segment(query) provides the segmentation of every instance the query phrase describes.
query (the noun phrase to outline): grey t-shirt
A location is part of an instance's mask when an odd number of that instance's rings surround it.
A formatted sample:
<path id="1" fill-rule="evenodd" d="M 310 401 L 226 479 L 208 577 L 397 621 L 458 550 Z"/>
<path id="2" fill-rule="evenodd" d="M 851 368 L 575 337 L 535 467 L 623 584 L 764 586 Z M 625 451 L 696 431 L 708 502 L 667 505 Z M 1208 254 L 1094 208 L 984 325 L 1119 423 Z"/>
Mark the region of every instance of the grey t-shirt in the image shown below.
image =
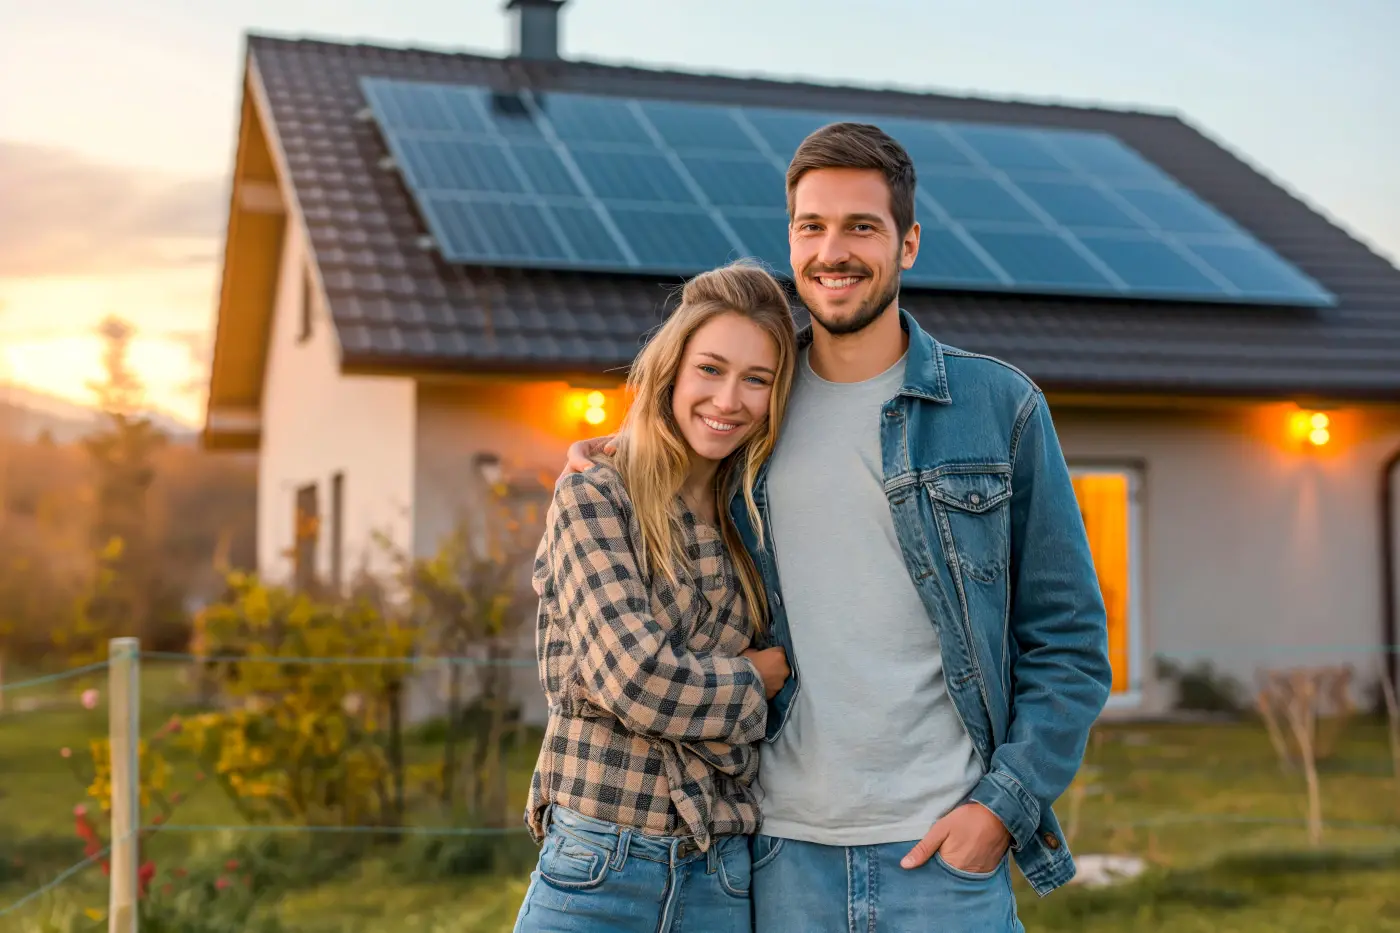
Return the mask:
<path id="1" fill-rule="evenodd" d="M 865 845 L 918 840 L 936 820 L 962 801 L 982 776 L 982 764 L 946 690 L 937 632 L 906 570 L 884 489 L 879 436 L 882 404 L 895 395 L 903 381 L 904 359 L 881 375 L 860 383 L 831 383 L 813 373 L 805 351 L 800 357 L 792 398 L 768 476 L 773 544 L 802 687 L 782 735 L 759 755 L 764 834 L 830 845 Z"/>

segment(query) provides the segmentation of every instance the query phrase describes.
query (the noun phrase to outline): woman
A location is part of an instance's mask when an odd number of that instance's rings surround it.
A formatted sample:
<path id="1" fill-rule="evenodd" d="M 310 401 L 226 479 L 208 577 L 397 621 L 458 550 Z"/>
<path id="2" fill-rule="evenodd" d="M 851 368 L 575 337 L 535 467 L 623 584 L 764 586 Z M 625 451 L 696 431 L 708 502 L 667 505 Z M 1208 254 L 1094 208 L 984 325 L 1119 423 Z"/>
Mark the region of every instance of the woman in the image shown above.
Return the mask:
<path id="1" fill-rule="evenodd" d="M 766 612 L 762 584 L 728 517 L 726 504 L 736 491 L 753 511 L 752 483 L 774 445 L 791 385 L 796 349 L 789 304 L 780 283 L 758 266 L 740 262 L 699 275 L 684 287 L 679 306 L 640 353 L 628 379 L 633 401 L 619 431 L 617 452 L 586 471 L 559 480 L 536 561 L 533 584 L 540 597 L 536 647 L 550 714 L 527 806 L 527 823 L 542 849 L 515 931 L 610 931 L 724 933 L 750 930 L 748 836 L 758 828 L 758 810 L 751 785 L 757 770 L 757 743 L 765 734 L 767 703 L 789 674 L 782 650 L 749 648 Z"/>

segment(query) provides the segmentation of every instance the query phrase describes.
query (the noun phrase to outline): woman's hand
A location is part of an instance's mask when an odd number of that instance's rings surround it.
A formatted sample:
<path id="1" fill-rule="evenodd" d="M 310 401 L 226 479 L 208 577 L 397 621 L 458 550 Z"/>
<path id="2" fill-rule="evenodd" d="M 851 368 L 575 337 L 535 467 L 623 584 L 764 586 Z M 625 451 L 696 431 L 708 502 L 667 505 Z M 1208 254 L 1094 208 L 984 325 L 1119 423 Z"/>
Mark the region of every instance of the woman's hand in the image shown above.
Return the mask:
<path id="1" fill-rule="evenodd" d="M 603 454 L 610 455 L 615 453 L 617 448 L 614 436 L 608 436 L 577 441 L 568 447 L 566 464 L 562 475 L 584 472 L 594 465 L 593 458 Z"/>
<path id="2" fill-rule="evenodd" d="M 790 675 L 790 670 L 784 649 L 779 646 L 765 649 L 748 649 L 741 654 L 752 661 L 760 674 L 767 698 L 771 700 L 780 690 Z"/>

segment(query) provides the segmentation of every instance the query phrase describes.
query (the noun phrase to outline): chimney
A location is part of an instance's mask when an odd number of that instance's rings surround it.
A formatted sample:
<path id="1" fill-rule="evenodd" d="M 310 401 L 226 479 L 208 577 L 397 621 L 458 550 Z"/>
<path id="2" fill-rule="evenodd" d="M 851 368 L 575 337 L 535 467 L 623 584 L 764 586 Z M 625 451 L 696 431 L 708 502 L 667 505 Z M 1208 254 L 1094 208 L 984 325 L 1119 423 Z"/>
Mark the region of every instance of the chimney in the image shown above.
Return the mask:
<path id="1" fill-rule="evenodd" d="M 504 8 L 513 15 L 515 46 L 513 56 L 523 59 L 541 61 L 551 61 L 560 59 L 559 42 L 559 12 L 567 0 L 508 0 Z"/>

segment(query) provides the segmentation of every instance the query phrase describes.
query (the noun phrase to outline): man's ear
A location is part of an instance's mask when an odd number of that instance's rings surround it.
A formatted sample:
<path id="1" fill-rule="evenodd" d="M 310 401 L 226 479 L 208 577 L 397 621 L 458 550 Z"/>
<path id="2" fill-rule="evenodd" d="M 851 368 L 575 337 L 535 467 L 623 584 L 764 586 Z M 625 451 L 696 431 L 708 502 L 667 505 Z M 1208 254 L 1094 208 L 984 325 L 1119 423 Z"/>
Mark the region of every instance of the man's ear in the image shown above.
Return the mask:
<path id="1" fill-rule="evenodd" d="M 904 270 L 911 269 L 917 258 L 920 242 L 921 227 L 916 220 L 905 234 L 901 243 L 900 267 Z"/>

